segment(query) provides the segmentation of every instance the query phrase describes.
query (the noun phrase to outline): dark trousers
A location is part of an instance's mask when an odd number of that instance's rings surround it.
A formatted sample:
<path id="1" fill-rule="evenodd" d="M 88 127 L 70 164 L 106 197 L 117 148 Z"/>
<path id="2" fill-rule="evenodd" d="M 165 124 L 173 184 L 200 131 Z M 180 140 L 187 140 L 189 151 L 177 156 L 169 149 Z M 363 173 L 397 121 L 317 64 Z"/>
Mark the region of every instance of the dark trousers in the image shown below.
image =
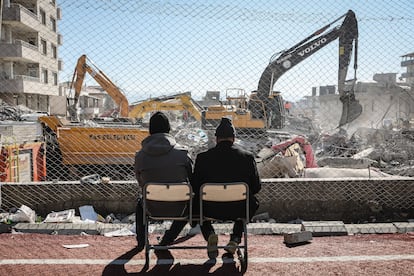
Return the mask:
<path id="1" fill-rule="evenodd" d="M 143 222 L 143 211 L 142 198 L 139 198 L 136 207 L 136 238 L 139 246 L 143 246 L 145 243 L 145 226 Z M 173 221 L 171 227 L 165 233 L 160 243 L 162 245 L 169 245 L 176 239 L 187 223 L 187 221 Z M 233 227 L 233 232 L 231 235 L 231 240 L 235 241 L 240 243 L 243 230 L 243 221 L 239 220 L 235 220 Z M 204 238 L 207 241 L 210 234 L 214 233 L 214 229 L 211 224 L 211 221 L 203 221 L 203 225 L 201 225 L 201 231 Z M 249 214 L 249 221 L 255 213 L 259 207 L 258 202 L 254 197 L 251 197 Z M 191 225 L 195 227 L 195 224 Z"/>
<path id="2" fill-rule="evenodd" d="M 240 243 L 241 239 L 244 229 L 243 220 L 232 219 L 232 217 L 240 211 L 245 203 L 243 203 L 241 207 L 237 202 L 234 206 L 224 203 L 221 206 L 220 203 L 213 203 L 217 206 L 211 210 L 215 215 L 210 216 L 224 220 L 234 220 L 233 231 L 230 237 L 230 240 Z M 247 223 L 254 216 L 259 206 L 259 202 L 254 195 L 250 195 L 249 208 L 249 217 Z M 206 234 L 208 236 L 211 232 L 215 232 L 211 224 L 211 221 L 204 221 L 203 223 L 202 230 L 204 238 L 206 239 Z M 238 218 L 246 216 L 244 211 Z"/>
<path id="3" fill-rule="evenodd" d="M 234 223 L 233 227 L 233 231 L 231 235 L 230 236 L 230 240 L 235 241 L 238 243 L 242 242 L 241 241 L 241 237 L 243 232 L 243 221 L 241 220 L 236 220 Z M 203 225 L 201 227 L 202 232 L 203 236 L 206 241 L 208 240 L 208 236 L 212 233 L 214 233 L 214 229 L 211 224 L 211 221 L 203 221 Z"/>
<path id="4" fill-rule="evenodd" d="M 143 213 L 143 209 L 142 198 L 139 198 L 136 207 L 135 215 L 136 217 L 136 238 L 139 246 L 143 246 L 145 243 L 145 229 Z M 159 245 L 168 245 L 172 243 L 176 239 L 187 223 L 187 221 L 173 221 L 171 226 L 165 233 Z"/>

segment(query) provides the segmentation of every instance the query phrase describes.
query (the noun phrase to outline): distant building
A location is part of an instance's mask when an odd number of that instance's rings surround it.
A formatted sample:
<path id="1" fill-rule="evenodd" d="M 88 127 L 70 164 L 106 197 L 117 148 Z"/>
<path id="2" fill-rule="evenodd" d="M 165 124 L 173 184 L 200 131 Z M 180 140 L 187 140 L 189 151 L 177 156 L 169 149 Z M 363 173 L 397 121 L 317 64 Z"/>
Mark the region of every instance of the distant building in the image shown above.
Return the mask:
<path id="1" fill-rule="evenodd" d="M 220 91 L 207 91 L 205 95 L 202 99 L 203 100 L 197 101 L 201 106 L 206 107 L 213 105 L 219 105 L 220 103 Z"/>
<path id="2" fill-rule="evenodd" d="M 406 67 L 406 73 L 404 73 L 401 75 L 401 79 L 406 79 L 406 83 L 408 83 L 411 87 L 411 89 L 413 89 L 414 83 L 414 53 L 410 53 L 410 54 L 403 55 L 402 58 L 401 67 Z"/>
<path id="3" fill-rule="evenodd" d="M 33 110 L 47 112 L 53 114 L 66 115 L 66 97 L 60 93 L 59 84 L 59 73 L 63 68 L 63 62 L 58 57 L 58 49 L 62 42 L 62 37 L 58 32 L 57 22 L 61 19 L 61 11 L 55 0 L 0 0 L 0 12 L 0 100 L 12 105 L 23 105 Z"/>
<path id="4" fill-rule="evenodd" d="M 100 86 L 90 86 L 84 85 L 81 89 L 79 98 L 78 103 L 78 107 L 77 111 L 79 120 L 81 121 L 86 120 L 90 120 L 97 117 L 112 117 L 114 112 L 117 112 L 117 105 L 108 93 Z M 74 88 L 70 89 L 70 82 L 66 82 L 61 84 L 61 89 L 62 93 L 66 95 L 68 100 L 68 105 L 72 105 L 74 101 Z"/>
<path id="5" fill-rule="evenodd" d="M 389 128 L 394 127 L 399 128 L 414 120 L 414 92 L 413 88 L 414 80 L 414 53 L 403 56 L 402 66 L 407 68 L 407 72 L 402 74 L 400 78 L 401 82 L 397 82 L 397 73 L 380 73 L 373 75 L 373 82 L 357 82 L 354 88 L 356 98 L 362 106 L 362 113 L 353 123 L 345 127 L 351 127 L 350 133 L 356 128 L 360 127 L 377 128 Z M 343 107 L 338 94 L 335 90 L 335 86 L 324 86 L 322 87 L 312 87 L 312 96 L 306 97 L 296 104 L 295 113 L 301 115 L 309 117 L 320 124 L 323 129 L 328 130 L 334 129 L 338 126 Z M 405 79 L 405 83 L 401 81 Z"/>

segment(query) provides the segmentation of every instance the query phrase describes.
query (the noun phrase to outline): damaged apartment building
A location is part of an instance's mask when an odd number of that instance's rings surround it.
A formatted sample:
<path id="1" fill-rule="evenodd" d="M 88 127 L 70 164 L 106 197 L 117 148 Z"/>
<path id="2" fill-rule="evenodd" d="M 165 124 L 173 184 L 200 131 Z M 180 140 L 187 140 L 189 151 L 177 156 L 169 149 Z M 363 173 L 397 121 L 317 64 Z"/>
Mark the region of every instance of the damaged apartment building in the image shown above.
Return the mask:
<path id="1" fill-rule="evenodd" d="M 1 24 L 0 35 L 0 101 L 15 106 L 20 105 L 25 106 L 37 112 L 47 112 L 51 114 L 66 115 L 66 98 L 59 89 L 59 73 L 63 68 L 63 62 L 58 56 L 58 49 L 62 42 L 62 36 L 58 31 L 57 23 L 61 18 L 61 11 L 55 0 L 0 0 L 0 20 Z"/>
<path id="2" fill-rule="evenodd" d="M 390 129 L 395 128 L 414 128 L 414 53 L 410 53 L 402 56 L 401 67 L 406 67 L 406 72 L 397 77 L 397 73 L 378 73 L 373 75 L 373 81 L 366 82 L 360 81 L 356 82 L 354 89 L 357 101 L 358 100 L 363 108 L 361 116 L 354 121 L 354 128 L 364 127 L 377 129 L 382 128 Z M 312 87 L 312 96 L 308 96 L 298 102 L 296 110 L 305 116 L 322 125 L 325 130 L 331 129 L 335 129 L 340 115 L 341 103 L 334 84 L 329 86 Z M 348 133 L 352 133 L 356 129 L 350 129 Z"/>

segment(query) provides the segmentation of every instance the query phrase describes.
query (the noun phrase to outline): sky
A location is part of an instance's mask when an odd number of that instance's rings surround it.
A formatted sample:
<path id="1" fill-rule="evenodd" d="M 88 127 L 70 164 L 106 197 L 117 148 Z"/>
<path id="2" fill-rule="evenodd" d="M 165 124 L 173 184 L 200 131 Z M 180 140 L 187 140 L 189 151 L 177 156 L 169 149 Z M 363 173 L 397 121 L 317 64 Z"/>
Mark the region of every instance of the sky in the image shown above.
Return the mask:
<path id="1" fill-rule="evenodd" d="M 260 76 L 274 54 L 291 47 L 314 32 L 352 9 L 357 16 L 359 29 L 358 65 L 357 78 L 361 81 L 372 81 L 374 73 L 396 73 L 397 77 L 406 70 L 400 66 L 402 55 L 414 52 L 414 4 L 412 0 L 305 1 L 264 1 L 260 0 L 240 1 L 202 1 L 180 0 L 171 1 L 109 0 L 57 0 L 62 10 L 62 18 L 58 23 L 58 30 L 63 36 L 63 44 L 59 49 L 59 56 L 65 63 L 64 69 L 60 74 L 60 82 L 70 81 L 78 58 L 84 53 L 124 91 L 130 103 L 152 97 L 190 91 L 195 99 L 201 99 L 207 91 L 221 91 L 223 99 L 228 88 L 240 88 L 249 93 L 256 89 Z M 338 42 L 334 41 L 284 74 L 275 84 L 274 89 L 280 91 L 285 99 L 292 101 L 311 95 L 312 87 L 324 85 L 335 85 L 337 81 L 338 53 Z M 88 85 L 97 85 L 89 76 L 84 82 Z M 350 69 L 348 76 L 352 78 L 354 72 Z"/>

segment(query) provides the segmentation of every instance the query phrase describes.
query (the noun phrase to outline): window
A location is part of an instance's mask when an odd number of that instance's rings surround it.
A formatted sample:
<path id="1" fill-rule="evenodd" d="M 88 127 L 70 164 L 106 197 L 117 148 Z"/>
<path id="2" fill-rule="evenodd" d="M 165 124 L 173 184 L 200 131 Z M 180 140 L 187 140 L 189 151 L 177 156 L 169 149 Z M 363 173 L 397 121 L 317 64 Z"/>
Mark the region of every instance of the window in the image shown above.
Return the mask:
<path id="1" fill-rule="evenodd" d="M 51 43 L 52 57 L 56 59 L 57 57 L 57 49 L 56 45 L 52 44 Z"/>
<path id="2" fill-rule="evenodd" d="M 58 85 L 58 74 L 55 72 L 53 72 L 53 83 L 54 85 Z"/>
<path id="3" fill-rule="evenodd" d="M 47 45 L 46 40 L 43 40 L 42 38 L 41 43 L 41 53 L 45 55 L 47 55 Z"/>
<path id="4" fill-rule="evenodd" d="M 50 22 L 51 30 L 55 32 L 56 32 L 56 19 L 52 17 L 50 17 Z"/>
<path id="5" fill-rule="evenodd" d="M 44 10 L 40 9 L 40 13 L 41 23 L 44 25 L 46 25 L 46 14 Z"/>
<path id="6" fill-rule="evenodd" d="M 28 74 L 30 77 L 34 77 L 34 78 L 38 77 L 37 73 L 37 69 L 35 68 L 28 68 Z"/>
<path id="7" fill-rule="evenodd" d="M 48 73 L 47 69 L 42 69 L 42 82 L 46 84 L 48 83 Z"/>

